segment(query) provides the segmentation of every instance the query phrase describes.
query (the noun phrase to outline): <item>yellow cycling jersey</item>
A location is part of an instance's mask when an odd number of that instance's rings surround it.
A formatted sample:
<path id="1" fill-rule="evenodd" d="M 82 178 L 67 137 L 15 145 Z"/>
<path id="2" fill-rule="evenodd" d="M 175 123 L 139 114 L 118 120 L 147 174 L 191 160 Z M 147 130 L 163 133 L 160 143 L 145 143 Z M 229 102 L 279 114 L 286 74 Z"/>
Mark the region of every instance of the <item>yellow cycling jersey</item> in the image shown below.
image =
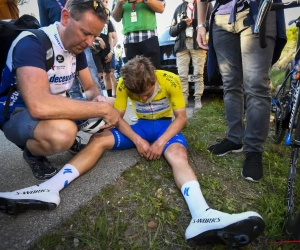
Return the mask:
<path id="1" fill-rule="evenodd" d="M 124 111 L 126 110 L 128 97 L 131 102 L 136 115 L 139 119 L 143 119 L 154 120 L 166 117 L 172 118 L 173 110 L 177 110 L 185 107 L 184 97 L 182 91 L 182 85 L 178 76 L 170 72 L 165 71 L 161 70 L 156 70 L 155 72 L 157 79 L 158 86 L 158 90 L 152 101 L 148 103 L 144 101 L 137 95 L 130 92 L 125 86 L 123 82 L 123 78 L 120 78 L 117 88 L 116 99 L 114 104 L 114 108 Z"/>

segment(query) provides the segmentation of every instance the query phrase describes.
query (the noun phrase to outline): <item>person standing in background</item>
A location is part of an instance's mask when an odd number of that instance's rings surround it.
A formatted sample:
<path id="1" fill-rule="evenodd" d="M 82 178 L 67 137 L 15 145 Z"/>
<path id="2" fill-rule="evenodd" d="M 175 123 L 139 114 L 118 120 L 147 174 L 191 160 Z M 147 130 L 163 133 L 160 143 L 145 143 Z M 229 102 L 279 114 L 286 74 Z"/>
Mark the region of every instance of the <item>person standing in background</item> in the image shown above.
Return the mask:
<path id="1" fill-rule="evenodd" d="M 116 57 L 115 53 L 113 53 L 111 63 L 111 70 L 110 75 L 111 75 L 112 93 L 112 97 L 116 97 L 116 92 L 117 80 L 115 76 L 115 69 L 116 61 Z M 112 22 L 112 24 L 114 29 L 114 32 L 112 33 L 113 45 L 113 49 L 111 50 L 115 51 L 114 49 L 116 45 L 118 42 L 118 36 L 115 27 Z"/>
<path id="2" fill-rule="evenodd" d="M 18 19 L 19 17 L 18 0 L 0 0 L 0 20 L 9 19 Z"/>
<path id="3" fill-rule="evenodd" d="M 177 37 L 174 47 L 174 51 L 176 54 L 176 59 L 178 71 L 178 74 L 182 84 L 182 89 L 184 96 L 186 106 L 188 106 L 189 88 L 188 76 L 189 72 L 189 68 L 190 60 L 192 59 L 193 68 L 194 84 L 195 88 L 194 93 L 195 104 L 194 105 L 194 111 L 200 110 L 202 106 L 201 99 L 204 89 L 204 67 L 206 60 L 207 50 L 200 48 L 196 40 L 197 36 L 196 25 L 197 27 L 197 5 L 196 0 L 184 0 L 175 10 L 169 32 L 171 37 Z M 212 4 L 210 3 L 207 17 L 206 22 L 207 27 L 208 25 L 208 19 L 210 15 L 212 8 Z"/>
<path id="4" fill-rule="evenodd" d="M 44 27 L 54 23 L 54 22 L 62 20 L 61 19 L 61 11 L 65 5 L 66 4 L 66 0 L 38 0 L 38 6 L 40 19 L 40 23 L 42 27 Z"/>
<path id="5" fill-rule="evenodd" d="M 110 12 L 108 8 L 107 9 L 108 1 L 106 0 L 101 0 L 103 4 L 106 9 L 106 11 L 108 18 L 102 31 L 99 36 L 95 37 L 95 41 L 98 41 L 101 49 L 98 53 L 93 53 L 93 58 L 97 68 L 98 76 L 98 81 L 100 82 L 103 75 L 104 84 L 107 91 L 108 96 L 111 97 L 112 95 L 111 69 L 111 63 L 113 56 L 114 53 L 113 48 L 114 47 L 113 34 L 115 31 L 114 27 L 110 19 Z"/>
<path id="6" fill-rule="evenodd" d="M 142 55 L 150 59 L 156 69 L 160 69 L 160 51 L 158 39 L 157 28 L 156 13 L 163 13 L 165 8 L 165 0 L 114 0 L 112 10 L 112 15 L 115 21 L 118 22 L 122 21 L 123 27 L 122 32 L 124 36 L 124 47 L 127 60 L 132 59 L 138 55 Z M 135 116 L 130 119 L 134 122 L 137 121 L 137 117 Z"/>
<path id="7" fill-rule="evenodd" d="M 197 0 L 198 13 L 197 40 L 200 47 L 205 49 L 209 46 L 207 70 L 209 79 L 219 68 L 222 77 L 224 92 L 224 100 L 226 116 L 226 122 L 228 127 L 225 138 L 207 148 L 213 155 L 223 156 L 231 152 L 235 153 L 244 151 L 245 159 L 241 173 L 242 177 L 247 180 L 254 182 L 259 182 L 263 176 L 263 169 L 262 154 L 264 150 L 263 145 L 267 138 L 269 129 L 271 104 L 270 73 L 271 67 L 279 58 L 282 50 L 286 42 L 286 36 L 283 10 L 268 12 L 266 20 L 266 39 L 268 46 L 262 49 L 259 42 L 259 37 L 253 33 L 254 26 L 259 5 L 261 1 L 259 0 L 250 1 L 244 0 L 239 1 L 233 0 L 226 2 L 217 0 L 210 18 L 209 37 L 208 46 L 206 40 L 206 34 L 207 30 L 205 24 L 207 12 L 207 4 Z M 244 123 L 244 117 L 245 103 L 247 108 L 246 113 L 247 124 Z M 273 2 L 281 2 L 281 0 L 276 0 Z"/>

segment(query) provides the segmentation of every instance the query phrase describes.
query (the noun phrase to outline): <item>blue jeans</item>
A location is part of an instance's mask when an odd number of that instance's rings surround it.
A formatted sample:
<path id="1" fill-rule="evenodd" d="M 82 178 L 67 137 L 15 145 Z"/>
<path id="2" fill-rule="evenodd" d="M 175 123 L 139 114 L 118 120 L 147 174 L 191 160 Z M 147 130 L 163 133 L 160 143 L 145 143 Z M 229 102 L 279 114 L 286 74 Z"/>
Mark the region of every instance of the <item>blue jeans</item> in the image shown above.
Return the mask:
<path id="1" fill-rule="evenodd" d="M 213 45 L 216 52 L 219 67 L 223 82 L 224 92 L 224 98 L 227 126 L 228 124 L 227 138 L 235 143 L 241 143 L 244 136 L 244 152 L 263 152 L 262 145 L 267 138 L 269 129 L 270 117 L 271 92 L 270 87 L 270 78 L 269 76 L 275 44 L 276 34 L 276 21 L 275 12 L 272 11 L 268 13 L 267 24 L 267 48 L 261 48 L 259 44 L 259 37 L 253 34 L 249 25 L 248 17 L 249 9 L 237 13 L 236 22 L 228 25 L 229 15 L 216 15 L 214 19 L 213 28 Z M 247 122 L 246 127 L 243 120 L 244 108 L 244 101 L 246 105 L 246 118 Z"/>
<path id="2" fill-rule="evenodd" d="M 88 65 L 92 78 L 94 82 L 99 87 L 100 91 L 101 89 L 98 83 L 98 74 L 96 66 L 93 59 L 92 54 L 89 47 L 84 50 L 86 57 Z M 84 97 L 82 91 L 81 92 L 80 82 L 77 76 L 74 80 L 73 84 L 69 92 L 72 99 L 73 98 L 82 98 Z"/>

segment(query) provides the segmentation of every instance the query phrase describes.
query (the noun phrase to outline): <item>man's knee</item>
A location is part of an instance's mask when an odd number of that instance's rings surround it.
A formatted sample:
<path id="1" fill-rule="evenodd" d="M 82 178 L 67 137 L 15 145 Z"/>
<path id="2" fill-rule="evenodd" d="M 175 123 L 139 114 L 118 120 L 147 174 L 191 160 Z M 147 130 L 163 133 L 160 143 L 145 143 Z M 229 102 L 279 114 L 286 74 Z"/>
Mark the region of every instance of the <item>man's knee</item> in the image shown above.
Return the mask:
<path id="1" fill-rule="evenodd" d="M 100 134 L 96 133 L 91 136 L 89 141 L 88 144 L 89 145 L 91 145 L 96 148 L 105 150 L 106 149 L 111 149 L 114 145 L 114 138 L 113 134 L 109 131 L 105 131 L 101 133 Z"/>
<path id="2" fill-rule="evenodd" d="M 54 152 L 61 152 L 67 150 L 73 145 L 78 129 L 76 125 L 73 121 L 67 120 L 58 120 L 54 121 L 49 121 L 51 122 L 43 121 L 40 122 L 47 122 L 44 124 L 40 124 L 38 125 L 34 134 L 37 141 L 44 142 L 44 146 L 46 147 L 50 147 Z"/>

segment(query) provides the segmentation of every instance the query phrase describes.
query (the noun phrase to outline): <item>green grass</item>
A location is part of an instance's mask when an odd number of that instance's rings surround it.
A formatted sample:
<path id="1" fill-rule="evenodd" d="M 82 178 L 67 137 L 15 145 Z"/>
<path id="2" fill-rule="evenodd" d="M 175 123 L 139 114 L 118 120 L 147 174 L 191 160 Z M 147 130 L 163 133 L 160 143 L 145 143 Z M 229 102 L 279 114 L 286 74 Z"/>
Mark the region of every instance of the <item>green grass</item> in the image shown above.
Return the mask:
<path id="1" fill-rule="evenodd" d="M 276 91 L 276 88 L 280 85 L 281 85 L 283 81 L 285 78 L 285 70 L 273 69 L 271 71 L 271 76 L 270 74 L 271 81 L 273 86 L 272 86 L 274 91 Z"/>
<path id="2" fill-rule="evenodd" d="M 53 234 L 46 235 L 40 239 L 33 249 L 104 249 L 158 249 L 190 249 L 184 238 L 184 232 L 190 221 L 190 214 L 181 193 L 175 186 L 170 167 L 165 159 L 154 161 L 142 161 L 123 173 L 122 177 L 113 185 L 108 186 L 86 206 L 83 207 L 62 224 Z M 242 153 L 236 154 L 230 154 L 224 157 L 217 157 L 208 153 L 206 148 L 218 138 L 225 138 L 226 124 L 224 118 L 224 106 L 222 100 L 216 98 L 201 109 L 189 122 L 183 132 L 188 140 L 189 148 L 189 160 L 199 180 L 204 196 L 211 207 L 230 213 L 236 213 L 251 210 L 259 212 L 264 218 L 266 225 L 265 234 L 249 246 L 242 248 L 247 250 L 278 249 L 299 249 L 300 245 L 293 244 L 275 245 L 270 245 L 269 242 L 285 239 L 283 228 L 285 208 L 284 200 L 285 196 L 290 149 L 282 145 L 275 145 L 272 141 L 272 127 L 266 145 L 263 159 L 264 179 L 258 184 L 251 183 L 242 179 L 240 173 L 244 157 Z M 204 246 L 196 249 L 213 250 L 227 249 L 222 246 Z"/>

